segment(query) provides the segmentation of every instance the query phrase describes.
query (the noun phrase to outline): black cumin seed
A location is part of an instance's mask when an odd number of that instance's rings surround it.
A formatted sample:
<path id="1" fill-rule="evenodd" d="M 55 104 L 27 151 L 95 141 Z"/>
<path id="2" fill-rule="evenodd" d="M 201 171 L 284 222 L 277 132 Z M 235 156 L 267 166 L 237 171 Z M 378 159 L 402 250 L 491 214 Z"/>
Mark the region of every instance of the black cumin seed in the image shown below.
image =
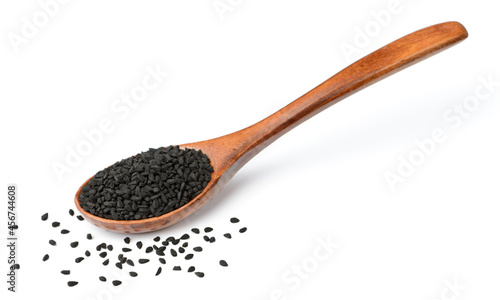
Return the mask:
<path id="1" fill-rule="evenodd" d="M 143 244 L 141 241 L 138 241 L 136 244 L 137 248 L 140 249 L 142 248 Z"/>
<path id="2" fill-rule="evenodd" d="M 124 252 L 128 252 L 132 251 L 132 249 L 124 247 L 123 249 L 122 247 L 122 251 Z"/>
<path id="3" fill-rule="evenodd" d="M 83 221 L 84 221 L 84 220 L 83 216 L 79 215 L 77 217 L 78 220 Z"/>
<path id="4" fill-rule="evenodd" d="M 194 266 L 190 266 L 187 271 L 188 272 L 192 272 L 196 269 L 195 268 Z"/>
<path id="5" fill-rule="evenodd" d="M 64 275 L 69 275 L 70 274 L 70 270 L 63 270 L 60 272 Z"/>
<path id="6" fill-rule="evenodd" d="M 177 252 L 173 249 L 171 249 L 170 252 L 173 257 L 176 257 L 177 256 Z"/>
<path id="7" fill-rule="evenodd" d="M 215 237 L 211 237 L 209 240 L 210 243 L 212 243 L 216 241 Z"/>
<path id="8" fill-rule="evenodd" d="M 49 259 L 49 255 L 47 254 L 45 254 L 42 259 L 43 261 L 47 261 Z"/>
<path id="9" fill-rule="evenodd" d="M 204 240 L 208 242 L 209 240 L 210 242 L 210 238 L 209 237 L 205 235 L 203 238 Z"/>
<path id="10" fill-rule="evenodd" d="M 74 216 L 74 212 L 73 209 L 69 209 L 69 214 L 70 216 Z"/>
<path id="11" fill-rule="evenodd" d="M 76 281 L 68 281 L 67 284 L 69 287 L 72 287 L 77 285 L 79 283 Z"/>
<path id="12" fill-rule="evenodd" d="M 49 244 L 53 246 L 57 245 L 56 244 L 56 241 L 55 241 L 51 239 L 50 241 L 49 239 Z"/>
<path id="13" fill-rule="evenodd" d="M 154 275 L 157 276 L 161 273 L 162 269 L 160 266 L 157 270 L 156 274 Z"/>
<path id="14" fill-rule="evenodd" d="M 102 264 L 106 266 L 109 264 L 109 259 L 106 259 L 105 262 L 104 260 Z"/>
<path id="15" fill-rule="evenodd" d="M 89 232 L 87 235 L 88 236 L 86 236 L 88 240 L 92 240 L 93 237 L 92 236 Z"/>
<path id="16" fill-rule="evenodd" d="M 157 236 L 153 239 L 155 242 L 159 242 L 161 238 L 158 236 Z"/>
<path id="17" fill-rule="evenodd" d="M 98 255 L 102 258 L 105 258 L 107 256 L 107 252 L 102 252 Z"/>
<path id="18" fill-rule="evenodd" d="M 203 250 L 202 247 L 198 246 L 196 247 L 194 247 L 193 250 L 197 252 L 201 252 Z"/>
<path id="19" fill-rule="evenodd" d="M 127 244 L 131 243 L 130 242 L 130 237 L 126 237 L 125 239 L 124 237 L 124 242 Z"/>
<path id="20" fill-rule="evenodd" d="M 209 232 L 213 231 L 213 228 L 209 227 L 206 227 L 204 230 L 205 233 L 209 233 Z"/>
<path id="21" fill-rule="evenodd" d="M 103 242 L 103 243 L 100 244 L 100 245 L 102 249 L 106 249 L 107 248 L 107 244 Z"/>
<path id="22" fill-rule="evenodd" d="M 103 282 L 106 282 L 107 281 L 106 277 L 102 276 L 99 276 L 99 280 Z"/>
<path id="23" fill-rule="evenodd" d="M 163 258 L 159 258 L 159 262 L 162 264 L 166 264 L 166 260 Z"/>
<path id="24" fill-rule="evenodd" d="M 137 277 L 138 275 L 138 273 L 132 271 L 128 273 L 130 274 L 129 275 L 132 277 Z"/>
<path id="25" fill-rule="evenodd" d="M 182 247 L 186 248 L 187 246 L 188 248 L 188 242 L 184 242 L 182 245 Z"/>
<path id="26" fill-rule="evenodd" d="M 176 239 L 172 241 L 173 246 L 174 245 L 176 245 L 181 241 L 179 239 Z"/>
<path id="27" fill-rule="evenodd" d="M 114 250 L 113 249 L 113 246 L 111 245 L 107 245 L 107 249 L 110 251 Z"/>
<path id="28" fill-rule="evenodd" d="M 149 246 L 150 247 L 147 247 L 145 252 L 148 253 L 152 252 L 153 251 L 153 247 Z"/>
<path id="29" fill-rule="evenodd" d="M 79 263 L 84 260 L 84 257 L 77 257 L 75 260 L 76 263 Z"/>
<path id="30" fill-rule="evenodd" d="M 112 283 L 114 286 L 118 286 L 122 284 L 122 282 L 118 280 L 113 280 Z"/>
<path id="31" fill-rule="evenodd" d="M 126 262 L 128 265 L 133 266 L 134 266 L 134 262 L 130 259 L 127 259 Z"/>
<path id="32" fill-rule="evenodd" d="M 91 254 L 90 251 L 86 250 L 85 253 L 86 256 L 89 257 L 90 257 Z"/>
<path id="33" fill-rule="evenodd" d="M 231 223 L 238 223 L 240 220 L 237 218 L 236 217 L 232 217 L 230 220 Z"/>
<path id="34" fill-rule="evenodd" d="M 141 264 L 144 264 L 149 262 L 149 259 L 140 259 L 137 261 Z"/>
<path id="35" fill-rule="evenodd" d="M 248 230 L 246 229 L 248 228 L 244 227 L 240 229 L 239 232 L 242 233 L 246 232 Z"/>
<path id="36" fill-rule="evenodd" d="M 157 250 L 156 253 L 158 256 L 165 256 L 165 253 L 163 251 L 159 250 Z"/>
<path id="37" fill-rule="evenodd" d="M 219 263 L 221 266 L 226 267 L 228 266 L 227 262 L 224 260 L 220 260 Z"/>
<path id="38" fill-rule="evenodd" d="M 188 260 L 192 259 L 194 255 L 192 254 L 187 254 L 185 257 L 186 260 Z"/>
<path id="39" fill-rule="evenodd" d="M 223 235 L 225 237 L 229 239 L 233 238 L 232 237 L 230 233 L 227 233 Z"/>
<path id="40" fill-rule="evenodd" d="M 76 248 L 78 246 L 79 242 L 77 241 L 70 243 L 70 245 L 72 248 Z"/>
<path id="41" fill-rule="evenodd" d="M 179 247 L 178 252 L 182 254 L 183 252 L 184 254 L 185 250 L 183 247 Z"/>
<path id="42" fill-rule="evenodd" d="M 41 218 L 42 221 L 46 221 L 48 218 L 48 213 L 46 213 L 42 215 Z"/>
<path id="43" fill-rule="evenodd" d="M 61 232 L 61 234 L 68 234 L 70 231 L 66 229 L 62 229 Z"/>
<path id="44" fill-rule="evenodd" d="M 204 276 L 204 273 L 202 272 L 195 272 L 195 275 L 201 278 L 205 277 Z"/>
<path id="45" fill-rule="evenodd" d="M 120 263 L 122 264 L 126 263 L 127 259 L 127 257 L 121 257 L 119 260 Z"/>
<path id="46" fill-rule="evenodd" d="M 119 262 L 118 261 L 115 265 L 117 268 L 122 269 L 122 264 Z"/>
<path id="47" fill-rule="evenodd" d="M 199 234 L 200 232 L 201 231 L 197 228 L 192 228 L 191 231 L 196 234 Z"/>
<path id="48" fill-rule="evenodd" d="M 174 266 L 173 269 L 175 271 L 180 271 L 181 269 L 181 267 L 179 266 Z"/>
<path id="49" fill-rule="evenodd" d="M 187 234 L 183 234 L 180 239 L 183 240 L 189 239 L 191 237 Z"/>
<path id="50" fill-rule="evenodd" d="M 53 222 L 52 224 L 52 228 L 53 226 L 54 228 L 60 226 L 60 222 Z"/>

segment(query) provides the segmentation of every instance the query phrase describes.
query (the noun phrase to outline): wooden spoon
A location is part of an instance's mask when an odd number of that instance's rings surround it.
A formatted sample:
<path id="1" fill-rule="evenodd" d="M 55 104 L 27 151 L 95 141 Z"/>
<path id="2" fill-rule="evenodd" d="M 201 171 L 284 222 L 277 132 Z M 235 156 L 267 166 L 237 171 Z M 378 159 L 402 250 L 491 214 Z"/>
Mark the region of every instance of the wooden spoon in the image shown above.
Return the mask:
<path id="1" fill-rule="evenodd" d="M 459 22 L 447 22 L 425 28 L 403 37 L 383 47 L 359 60 L 341 71 L 298 99 L 261 121 L 251 126 L 236 132 L 214 139 L 181 145 L 183 147 L 202 150 L 210 159 L 214 170 L 211 180 L 202 192 L 187 204 L 169 213 L 157 217 L 139 220 L 119 221 L 97 217 L 83 210 L 78 203 L 81 189 L 90 179 L 85 182 L 78 190 L 75 196 L 75 203 L 78 209 L 87 220 L 99 227 L 116 232 L 135 233 L 152 231 L 164 228 L 182 220 L 203 206 L 217 194 L 243 165 L 263 149 L 282 135 L 314 115 L 343 99 L 367 86 L 445 49 L 465 39 L 468 35 L 466 30 Z"/>

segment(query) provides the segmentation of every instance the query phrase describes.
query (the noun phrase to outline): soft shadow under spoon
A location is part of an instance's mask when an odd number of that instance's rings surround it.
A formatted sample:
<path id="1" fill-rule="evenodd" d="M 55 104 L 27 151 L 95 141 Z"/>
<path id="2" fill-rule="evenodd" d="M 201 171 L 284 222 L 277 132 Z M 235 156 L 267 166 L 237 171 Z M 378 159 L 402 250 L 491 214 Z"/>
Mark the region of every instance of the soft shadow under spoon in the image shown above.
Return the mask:
<path id="1" fill-rule="evenodd" d="M 119 221 L 97 217 L 83 210 L 78 203 L 82 187 L 88 183 L 89 179 L 78 189 L 74 200 L 78 209 L 87 220 L 99 227 L 110 231 L 130 233 L 148 232 L 164 228 L 173 224 L 185 218 L 203 206 L 217 194 L 237 171 L 248 161 L 268 145 L 293 128 L 314 115 L 361 89 L 447 48 L 465 39 L 468 35 L 466 30 L 459 22 L 447 22 L 425 28 L 403 37 L 383 47 L 352 64 L 327 80 L 309 92 L 270 116 L 255 124 L 239 131 L 214 139 L 181 145 L 181 147 L 192 148 L 203 152 L 209 157 L 214 170 L 211 180 L 202 192 L 185 205 L 169 213 L 157 217 L 145 219 L 128 221 Z"/>

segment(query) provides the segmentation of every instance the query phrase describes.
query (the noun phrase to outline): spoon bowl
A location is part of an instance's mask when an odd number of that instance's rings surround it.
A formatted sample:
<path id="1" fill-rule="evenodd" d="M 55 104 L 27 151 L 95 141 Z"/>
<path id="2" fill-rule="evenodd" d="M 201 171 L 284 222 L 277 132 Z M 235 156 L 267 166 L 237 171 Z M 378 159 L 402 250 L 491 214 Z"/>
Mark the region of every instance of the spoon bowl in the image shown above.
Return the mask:
<path id="1" fill-rule="evenodd" d="M 160 216 L 141 220 L 114 220 L 102 218 L 91 214 L 81 208 L 79 199 L 82 187 L 86 185 L 91 178 L 84 182 L 77 192 L 74 200 L 77 208 L 88 221 L 101 228 L 111 231 L 127 233 L 138 233 L 158 230 L 174 224 L 185 218 L 202 207 L 218 193 L 241 167 L 263 149 L 284 134 L 311 117 L 352 94 L 376 82 L 428 57 L 452 46 L 465 39 L 468 35 L 466 30 L 459 22 L 447 22 L 428 27 L 414 32 L 391 43 L 362 58 L 328 79 L 315 88 L 270 116 L 255 124 L 239 131 L 220 137 L 204 141 L 180 145 L 181 148 L 189 148 L 200 150 L 208 156 L 214 170 L 212 178 L 202 192 L 185 205 L 175 210 Z"/>

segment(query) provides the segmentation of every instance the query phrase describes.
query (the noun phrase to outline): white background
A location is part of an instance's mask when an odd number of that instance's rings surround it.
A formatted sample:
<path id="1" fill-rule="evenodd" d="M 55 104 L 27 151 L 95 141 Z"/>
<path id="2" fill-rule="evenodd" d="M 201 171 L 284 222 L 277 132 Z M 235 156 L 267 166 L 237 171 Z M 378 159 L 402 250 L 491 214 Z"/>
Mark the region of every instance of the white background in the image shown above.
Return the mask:
<path id="1" fill-rule="evenodd" d="M 318 1 L 293 1 L 221 0 L 232 8 L 218 13 L 213 1 L 71 1 L 51 7 L 52 15 L 44 21 L 41 1 L 1 1 L 0 12 L 1 185 L 5 195 L 7 183 L 18 183 L 19 259 L 18 294 L 6 292 L 7 248 L 0 247 L 2 293 L 9 299 L 131 299 L 159 297 L 167 299 L 449 299 L 498 299 L 500 275 L 499 160 L 499 71 L 498 10 L 491 1 Z M 67 213 L 79 184 L 102 168 L 148 148 L 203 140 L 239 130 L 269 115 L 356 60 L 391 41 L 420 28 L 450 20 L 460 21 L 470 33 L 468 40 L 348 98 L 285 135 L 247 164 L 212 203 L 195 216 L 161 232 L 131 236 L 150 245 L 154 236 L 180 235 L 193 227 L 213 226 L 217 242 L 209 245 L 198 239 L 191 242 L 207 248 L 191 262 L 206 274 L 205 278 L 170 270 L 176 263 L 171 257 L 160 276 L 154 276 L 158 262 L 136 267 L 138 278 L 117 274 L 115 266 L 103 267 L 96 253 L 77 266 L 72 260 L 101 241 L 114 244 L 113 262 L 126 235 L 107 233 L 86 222 L 78 222 Z M 414 140 L 430 139 L 434 130 L 443 129 L 446 138 L 392 190 L 383 174 L 397 174 L 401 159 L 408 160 L 420 150 Z M 88 140 L 82 132 L 95 130 L 104 119 L 111 119 L 113 129 L 84 157 L 59 178 L 52 166 L 66 163 L 67 152 Z M 169 74 L 126 116 L 113 109 L 113 102 L 141 85 L 149 67 Z M 497 83 L 485 100 L 474 102 L 475 91 L 488 92 L 480 82 L 489 79 Z M 6 195 L 0 206 L 2 244 L 6 243 Z M 12 37 L 20 37 L 36 16 L 40 18 L 34 32 L 16 45 Z M 462 118 L 452 109 L 465 101 L 478 104 Z M 39 218 L 45 212 L 63 225 L 56 230 Z M 109 280 L 125 276 L 119 289 L 110 285 Z M 348 56 L 341 49 L 348 44 L 359 50 Z M 321 241 L 339 243 L 326 253 Z M 67 288 L 66 280 L 80 281 L 77 287 Z M 232 215 L 241 218 L 238 226 L 228 222 Z M 67 246 L 73 239 L 81 242 L 76 250 Z M 233 232 L 232 241 L 220 237 L 224 232 Z M 230 265 L 222 269 L 217 260 L 226 259 Z M 58 233 L 63 227 L 72 230 L 66 237 Z M 60 274 L 61 269 L 72 269 L 70 277 Z M 109 277 L 106 284 L 97 280 L 100 274 Z M 84 238 L 89 231 L 95 236 L 91 243 Z M 47 243 L 51 237 L 59 243 L 55 248 Z M 249 227 L 245 234 L 236 233 L 241 226 Z M 143 256 L 135 251 L 128 256 L 135 259 Z M 52 257 L 45 263 L 41 258 L 46 252 Z M 362 42 L 359 31 L 370 34 Z"/>

